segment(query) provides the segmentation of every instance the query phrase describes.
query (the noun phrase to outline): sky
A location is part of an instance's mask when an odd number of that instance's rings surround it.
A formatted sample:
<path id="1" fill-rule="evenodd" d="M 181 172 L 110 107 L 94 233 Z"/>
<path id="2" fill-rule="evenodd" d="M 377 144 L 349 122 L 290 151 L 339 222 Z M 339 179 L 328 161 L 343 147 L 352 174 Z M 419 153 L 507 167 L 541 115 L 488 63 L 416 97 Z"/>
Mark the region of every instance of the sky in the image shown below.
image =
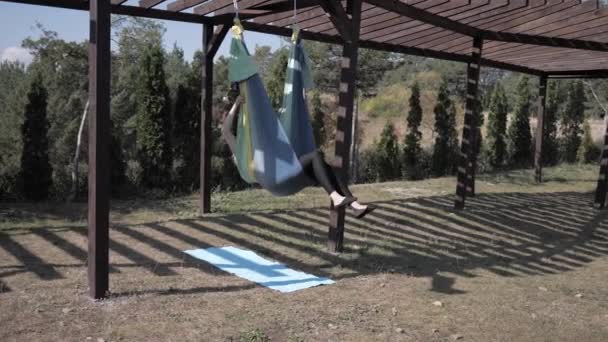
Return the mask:
<path id="1" fill-rule="evenodd" d="M 22 40 L 28 37 L 40 37 L 40 32 L 36 27 L 37 22 L 41 23 L 45 29 L 57 32 L 60 39 L 68 41 L 82 41 L 88 39 L 88 12 L 39 6 L 0 2 L 0 60 L 18 60 L 28 64 L 31 60 L 29 53 L 20 47 Z M 165 49 L 172 49 L 174 42 L 183 49 L 186 59 L 191 60 L 195 51 L 201 48 L 202 34 L 202 25 L 158 20 L 166 26 L 166 32 L 164 38 Z M 281 40 L 275 36 L 250 32 L 245 34 L 247 42 L 252 48 L 256 45 L 268 45 L 275 49 L 280 46 Z M 217 55 L 227 55 L 229 46 L 229 39 L 225 39 Z M 131 0 L 126 4 L 130 4 L 135 0 Z"/>

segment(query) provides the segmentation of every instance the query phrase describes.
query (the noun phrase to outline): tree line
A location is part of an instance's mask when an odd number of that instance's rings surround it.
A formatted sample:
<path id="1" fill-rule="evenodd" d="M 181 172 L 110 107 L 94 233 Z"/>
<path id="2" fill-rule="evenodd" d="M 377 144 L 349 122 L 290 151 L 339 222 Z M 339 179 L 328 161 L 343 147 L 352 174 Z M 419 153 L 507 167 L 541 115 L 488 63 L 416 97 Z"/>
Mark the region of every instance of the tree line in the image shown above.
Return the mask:
<path id="1" fill-rule="evenodd" d="M 199 187 L 202 51 L 196 51 L 191 62 L 187 61 L 182 50 L 176 45 L 167 51 L 163 46 L 164 26 L 157 22 L 139 18 L 113 17 L 113 43 L 111 77 L 111 133 L 110 162 L 112 193 L 115 197 L 145 196 L 162 197 L 195 191 Z M 30 50 L 34 58 L 30 66 L 6 62 L 0 63 L 0 114 L 3 118 L 0 130 L 0 200 L 29 200 L 85 198 L 87 190 L 87 135 L 84 129 L 81 155 L 83 160 L 77 166 L 80 175 L 77 186 L 73 187 L 74 156 L 79 128 L 87 102 L 88 76 L 87 42 L 64 42 L 56 33 L 38 25 L 41 37 L 24 39 L 22 46 Z M 233 190 L 248 187 L 240 178 L 230 156 L 230 152 L 220 137 L 220 119 L 230 106 L 225 100 L 230 90 L 228 79 L 228 58 L 220 55 L 214 62 L 214 97 L 212 141 L 211 182 L 214 190 Z M 307 42 L 307 50 L 316 67 L 313 72 L 317 87 L 309 96 L 315 136 L 321 145 L 332 132 L 327 126 L 329 106 L 325 96 L 337 92 L 340 49 L 333 45 Z M 281 105 L 288 52 L 287 43 L 274 51 L 267 46 L 256 46 L 254 56 L 275 109 Z M 358 82 L 362 89 L 372 87 L 376 78 L 394 64 L 386 53 L 369 51 L 362 54 L 362 65 L 368 72 Z M 78 189 L 78 194 L 72 194 L 73 189 Z"/>
<path id="2" fill-rule="evenodd" d="M 415 180 L 433 176 L 438 177 L 455 173 L 460 149 L 456 121 L 456 112 L 453 99 L 448 90 L 447 81 L 443 80 L 439 88 L 434 109 L 434 143 L 428 148 L 421 146 L 422 134 L 420 128 L 422 117 L 422 108 L 420 104 L 420 89 L 418 83 L 413 84 L 409 101 L 409 110 L 405 118 L 407 122 L 407 131 L 402 144 L 400 144 L 392 121 L 387 122 L 378 140 L 360 156 L 360 168 L 358 172 L 361 182 L 404 179 Z M 532 96 L 529 76 L 519 76 L 514 97 L 509 98 L 501 81 L 496 82 L 488 91 L 485 98 L 480 98 L 473 112 L 475 124 L 481 128 L 476 132 L 473 147 L 475 164 L 483 171 L 489 171 L 532 167 L 535 145 L 529 118 L 536 116 L 538 108 Z M 567 81 L 550 80 L 548 85 L 544 125 L 542 156 L 543 165 L 551 166 L 560 163 L 584 163 L 597 162 L 601 151 L 593 140 L 586 112 L 588 100 L 583 80 Z M 485 135 L 481 133 L 486 116 Z"/>
<path id="3" fill-rule="evenodd" d="M 164 27 L 157 22 L 140 18 L 112 17 L 115 48 L 112 53 L 111 88 L 111 174 L 112 194 L 116 197 L 145 196 L 154 198 L 197 191 L 199 183 L 202 53 L 197 50 L 191 62 L 187 61 L 182 50 L 176 45 L 167 51 L 163 46 Z M 35 60 L 28 66 L 6 62 L 0 64 L 0 200 L 20 200 L 65 199 L 74 196 L 84 198 L 87 191 L 87 135 L 84 129 L 80 164 L 75 165 L 74 156 L 79 128 L 87 101 L 88 77 L 87 42 L 64 42 L 56 33 L 39 26 L 41 37 L 24 39 L 22 45 L 33 53 Z M 358 156 L 358 172 L 360 181 L 381 181 L 406 178 L 411 180 L 454 173 L 459 146 L 457 107 L 462 107 L 466 82 L 466 72 L 462 64 L 361 49 L 359 58 L 357 88 L 361 99 L 377 99 L 386 87 L 400 85 L 406 80 L 411 83 L 411 97 L 394 99 L 408 103 L 408 112 L 397 111 L 395 115 L 407 121 L 407 131 L 402 142 L 398 141 L 394 128 L 389 121 L 376 143 Z M 482 70 L 482 99 L 475 111 L 478 124 L 483 125 L 487 113 L 486 135 L 478 134 L 475 149 L 480 168 L 487 170 L 530 165 L 533 154 L 529 118 L 534 112 L 528 79 L 523 76 L 516 85 L 514 74 L 490 69 Z M 598 156 L 588 125 L 584 125 L 585 111 L 600 111 L 588 102 L 581 82 L 550 82 L 543 158 L 548 165 L 561 161 L 592 160 Z M 328 44 L 305 42 L 312 63 L 316 88 L 308 94 L 311 118 L 317 143 L 321 148 L 330 149 L 335 127 L 336 97 L 339 87 L 338 74 L 341 55 L 340 47 Z M 224 100 L 230 91 L 227 57 L 219 56 L 214 63 L 214 94 L 211 173 L 214 191 L 246 188 L 231 160 L 229 150 L 220 137 L 221 116 L 232 105 Z M 281 104 L 288 52 L 286 44 L 272 52 L 268 46 L 255 46 L 253 57 L 258 65 L 272 103 L 277 110 Z M 435 102 L 432 146 L 421 145 L 423 110 L 420 101 L 422 83 L 438 83 L 427 75 L 430 69 L 441 75 Z M 74 194 L 71 174 L 76 165 L 81 175 Z M 603 82 L 598 89 L 603 93 L 606 89 Z"/>

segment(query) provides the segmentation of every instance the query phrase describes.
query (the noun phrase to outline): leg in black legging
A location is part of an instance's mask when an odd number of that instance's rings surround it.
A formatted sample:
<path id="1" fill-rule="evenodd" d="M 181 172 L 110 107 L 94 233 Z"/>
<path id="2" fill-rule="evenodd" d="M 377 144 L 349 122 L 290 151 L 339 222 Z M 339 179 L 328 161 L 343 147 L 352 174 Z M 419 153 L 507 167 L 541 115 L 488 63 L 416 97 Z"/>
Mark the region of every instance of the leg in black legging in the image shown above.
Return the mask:
<path id="1" fill-rule="evenodd" d="M 300 157 L 299 160 L 303 168 L 307 174 L 316 180 L 327 192 L 329 194 L 335 191 L 339 193 L 343 196 L 353 197 L 351 192 L 341 179 L 337 177 L 332 167 L 326 163 L 322 156 L 317 150 Z"/>

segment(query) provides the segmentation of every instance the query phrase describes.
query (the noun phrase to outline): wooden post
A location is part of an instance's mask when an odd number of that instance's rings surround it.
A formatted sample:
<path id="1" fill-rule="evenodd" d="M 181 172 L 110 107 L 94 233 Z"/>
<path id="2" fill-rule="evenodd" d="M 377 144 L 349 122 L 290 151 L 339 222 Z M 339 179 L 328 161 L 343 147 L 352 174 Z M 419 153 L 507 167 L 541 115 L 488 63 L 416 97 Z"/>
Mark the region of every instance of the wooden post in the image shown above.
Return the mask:
<path id="1" fill-rule="evenodd" d="M 464 126 L 463 124 L 461 147 L 457 172 L 457 183 L 455 205 L 455 209 L 464 209 L 467 192 L 471 193 L 473 189 L 470 185 L 474 182 L 473 169 L 473 157 L 474 153 L 473 144 L 477 128 L 477 124 L 474 116 L 474 112 L 477 108 L 477 94 L 479 77 L 479 73 L 483 42 L 483 38 L 477 35 L 473 41 L 473 48 L 471 60 L 467 65 L 467 91 L 465 107 Z"/>
<path id="2" fill-rule="evenodd" d="M 351 5 L 352 7 L 352 18 L 349 23 L 343 25 L 351 28 L 351 41 L 345 41 L 343 46 L 341 64 L 339 91 L 337 122 L 335 140 L 335 157 L 333 165 L 337 173 L 337 176 L 343 178 L 346 183 L 348 180 L 349 158 L 352 133 L 352 126 L 356 81 L 356 72 L 358 56 L 358 42 L 360 22 L 361 6 L 361 0 L 353 0 Z M 330 214 L 327 249 L 333 253 L 343 252 L 344 226 L 345 212 L 344 208 L 337 209 L 330 205 Z"/>
<path id="3" fill-rule="evenodd" d="M 89 2 L 90 18 L 89 69 L 89 104 L 90 108 L 89 129 L 88 213 L 88 266 L 89 292 L 90 296 L 96 299 L 105 298 L 109 287 L 109 193 L 110 181 L 109 170 L 110 120 L 110 32 L 110 0 L 92 0 Z"/>
<path id="4" fill-rule="evenodd" d="M 213 25 L 205 24 L 203 27 L 203 39 L 202 43 L 203 47 L 202 74 L 201 116 L 200 167 L 200 210 L 201 214 L 210 213 L 211 188 L 210 179 L 211 153 L 211 134 L 212 136 L 211 127 L 213 104 L 213 54 L 209 53 L 212 45 L 213 31 Z"/>
<path id="5" fill-rule="evenodd" d="M 607 188 L 608 166 L 608 115 L 605 115 L 604 120 L 605 130 L 604 141 L 604 145 L 602 151 L 600 162 L 600 170 L 598 179 L 597 184 L 595 196 L 595 207 L 599 209 L 604 208 L 606 199 Z"/>
<path id="6" fill-rule="evenodd" d="M 542 182 L 542 166 L 543 162 L 542 153 L 542 147 L 544 135 L 545 127 L 544 121 L 545 117 L 546 105 L 547 77 L 546 75 L 542 75 L 539 79 L 539 96 L 538 101 L 537 124 L 535 142 L 535 180 L 538 184 Z"/>

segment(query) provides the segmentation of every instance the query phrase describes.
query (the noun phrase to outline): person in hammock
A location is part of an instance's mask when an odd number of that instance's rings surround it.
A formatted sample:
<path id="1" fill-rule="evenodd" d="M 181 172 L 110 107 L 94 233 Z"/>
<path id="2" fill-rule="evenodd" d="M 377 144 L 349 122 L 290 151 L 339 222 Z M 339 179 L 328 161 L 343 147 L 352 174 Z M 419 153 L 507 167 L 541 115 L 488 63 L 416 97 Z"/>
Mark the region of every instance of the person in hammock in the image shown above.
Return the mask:
<path id="1" fill-rule="evenodd" d="M 318 150 L 312 152 L 298 157 L 303 170 L 310 179 L 314 180 L 317 184 L 321 185 L 328 194 L 334 207 L 344 207 L 349 206 L 354 212 L 355 217 L 362 218 L 377 208 L 371 204 L 364 205 L 358 202 L 357 198 L 353 196 L 347 185 L 336 175 L 333 169 L 324 159 L 322 155 Z M 235 101 L 230 111 L 226 112 L 222 128 L 222 136 L 226 142 L 233 156 L 233 161 L 236 161 L 235 153 L 236 149 L 236 143 L 235 124 L 238 118 L 238 110 L 243 100 L 239 95 Z"/>

